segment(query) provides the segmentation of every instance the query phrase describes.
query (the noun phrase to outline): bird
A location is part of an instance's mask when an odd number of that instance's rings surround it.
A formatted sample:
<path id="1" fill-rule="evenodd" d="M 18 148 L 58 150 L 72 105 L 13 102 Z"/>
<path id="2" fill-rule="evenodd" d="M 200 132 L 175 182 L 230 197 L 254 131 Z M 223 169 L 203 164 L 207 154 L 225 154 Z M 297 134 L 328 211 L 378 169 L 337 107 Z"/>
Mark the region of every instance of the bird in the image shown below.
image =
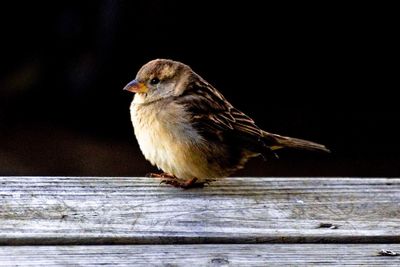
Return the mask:
<path id="1" fill-rule="evenodd" d="M 162 183 L 185 189 L 196 187 L 201 187 L 219 178 L 227 177 L 243 167 L 250 158 L 261 156 L 267 159 L 276 157 L 276 151 L 281 149 L 288 148 L 322 152 L 331 152 L 324 145 L 301 139 L 284 136 L 264 131 L 256 125 L 254 120 L 236 108 L 212 85 L 195 72 L 186 64 L 168 59 L 154 59 L 143 65 L 137 73 L 135 79 L 128 83 L 123 89 L 135 94 L 130 106 L 130 115 L 135 135 L 141 151 L 146 159 L 161 170 L 161 174 L 151 173 L 150 176 L 160 178 Z"/>

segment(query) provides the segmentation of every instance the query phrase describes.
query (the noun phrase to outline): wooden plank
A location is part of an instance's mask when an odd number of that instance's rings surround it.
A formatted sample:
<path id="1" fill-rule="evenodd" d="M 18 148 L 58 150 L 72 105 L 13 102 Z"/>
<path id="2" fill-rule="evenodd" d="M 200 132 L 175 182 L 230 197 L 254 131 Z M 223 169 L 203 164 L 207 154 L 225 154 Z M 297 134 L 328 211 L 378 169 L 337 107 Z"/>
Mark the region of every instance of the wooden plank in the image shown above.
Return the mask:
<path id="1" fill-rule="evenodd" d="M 84 246 L 8 246 L 0 247 L 0 266 L 48 266 L 52 265 L 63 266 L 98 266 L 102 265 L 121 266 L 242 266 L 289 266 L 308 266 L 347 265 L 358 266 L 362 265 L 371 266 L 381 265 L 386 266 L 400 266 L 400 257 L 378 256 L 380 249 L 400 251 L 400 244 L 273 244 L 239 244 L 235 245 L 223 244 L 215 245 L 150 245 Z"/>
<path id="2" fill-rule="evenodd" d="M 138 244 L 215 243 L 320 242 L 335 243 L 342 242 L 387 243 L 400 242 L 400 179 L 314 178 L 230 178 L 219 181 L 204 189 L 183 190 L 161 185 L 152 178 L 102 177 L 0 177 L 0 245 L 59 244 Z"/>

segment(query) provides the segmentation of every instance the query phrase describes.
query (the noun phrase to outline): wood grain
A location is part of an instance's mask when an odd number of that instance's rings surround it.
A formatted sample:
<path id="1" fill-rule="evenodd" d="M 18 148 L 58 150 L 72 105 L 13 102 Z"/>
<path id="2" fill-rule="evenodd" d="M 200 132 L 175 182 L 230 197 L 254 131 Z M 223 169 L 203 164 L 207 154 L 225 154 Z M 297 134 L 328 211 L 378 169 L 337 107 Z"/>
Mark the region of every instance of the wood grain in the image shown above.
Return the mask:
<path id="1" fill-rule="evenodd" d="M 102 265 L 121 266 L 288 266 L 327 266 L 331 265 L 340 266 L 364 266 L 400 266 L 400 257 L 390 257 L 378 256 L 378 252 L 382 249 L 400 251 L 400 244 L 278 244 L 217 244 L 215 245 L 143 245 L 89 246 L 10 246 L 0 247 L 0 266 L 98 266 Z"/>
<path id="2" fill-rule="evenodd" d="M 400 179 L 321 178 L 229 178 L 219 181 L 204 189 L 182 190 L 159 184 L 154 178 L 99 177 L 0 177 L 0 245 L 95 244 L 196 244 L 229 243 L 264 243 L 268 242 L 285 243 L 309 243 L 314 242 L 337 243 L 387 243 L 400 242 Z"/>

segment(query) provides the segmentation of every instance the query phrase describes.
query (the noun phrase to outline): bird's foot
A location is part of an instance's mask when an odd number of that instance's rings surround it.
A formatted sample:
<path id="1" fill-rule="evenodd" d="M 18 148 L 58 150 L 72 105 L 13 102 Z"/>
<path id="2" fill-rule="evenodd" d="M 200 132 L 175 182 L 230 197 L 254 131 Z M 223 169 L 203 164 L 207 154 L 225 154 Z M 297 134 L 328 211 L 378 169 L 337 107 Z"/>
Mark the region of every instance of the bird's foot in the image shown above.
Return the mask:
<path id="1" fill-rule="evenodd" d="M 160 182 L 163 183 L 168 184 L 178 188 L 186 189 L 195 188 L 202 188 L 207 184 L 213 180 L 209 180 L 202 182 L 196 182 L 199 180 L 196 178 L 192 178 L 185 180 L 181 181 L 176 179 L 164 179 Z"/>
<path id="2" fill-rule="evenodd" d="M 176 177 L 175 176 L 168 173 L 164 173 L 166 172 L 158 174 L 156 173 L 149 173 L 145 176 L 147 177 L 156 178 L 161 178 L 176 179 Z"/>

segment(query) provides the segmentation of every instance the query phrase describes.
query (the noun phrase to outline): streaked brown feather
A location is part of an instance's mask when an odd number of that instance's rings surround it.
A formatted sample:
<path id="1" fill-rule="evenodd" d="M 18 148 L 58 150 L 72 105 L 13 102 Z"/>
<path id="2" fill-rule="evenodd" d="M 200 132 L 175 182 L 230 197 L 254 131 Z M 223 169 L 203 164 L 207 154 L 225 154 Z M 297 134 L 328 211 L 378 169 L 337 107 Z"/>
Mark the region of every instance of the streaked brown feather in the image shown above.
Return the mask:
<path id="1" fill-rule="evenodd" d="M 209 84 L 201 79 L 196 79 L 196 81 L 188 84 L 187 89 L 175 100 L 185 105 L 188 112 L 193 115 L 192 120 L 194 127 L 209 141 L 215 139 L 219 141 L 223 141 L 233 147 L 237 147 L 237 149 L 247 149 L 256 153 L 262 153 L 266 155 L 271 154 L 271 152 L 262 139 L 264 135 L 262 131 L 249 116 L 235 108 L 224 98 L 222 94 Z"/>
<path id="2" fill-rule="evenodd" d="M 247 149 L 254 152 L 260 153 L 267 157 L 276 156 L 272 151 L 278 149 L 286 147 L 297 149 L 301 149 L 314 151 L 329 152 L 323 145 L 305 140 L 277 135 L 266 132 L 260 129 L 251 118 L 239 110 L 235 108 L 225 99 L 221 93 L 212 86 L 198 77 L 193 82 L 188 84 L 187 89 L 176 99 L 185 105 L 190 114 L 193 114 L 192 119 L 193 124 L 201 134 L 210 142 L 214 139 L 227 143 L 231 146 Z"/>

